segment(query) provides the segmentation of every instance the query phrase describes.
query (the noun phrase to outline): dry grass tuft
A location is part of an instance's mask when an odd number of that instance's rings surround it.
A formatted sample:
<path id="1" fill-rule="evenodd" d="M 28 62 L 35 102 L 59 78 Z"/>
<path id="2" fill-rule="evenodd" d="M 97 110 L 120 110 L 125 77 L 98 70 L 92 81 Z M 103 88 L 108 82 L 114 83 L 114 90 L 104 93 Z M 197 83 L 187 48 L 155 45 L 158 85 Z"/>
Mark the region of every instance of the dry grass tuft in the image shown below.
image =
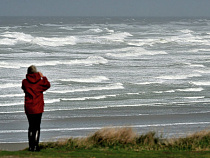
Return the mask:
<path id="1" fill-rule="evenodd" d="M 168 141 L 167 146 L 168 146 L 181 150 L 209 150 L 210 148 L 210 132 L 209 130 L 205 130 L 205 131 L 196 132 L 196 133 L 189 135 L 188 136 L 184 138 L 181 138 L 169 139 L 164 142 Z"/>
<path id="2" fill-rule="evenodd" d="M 93 135 L 89 137 L 89 140 L 98 145 L 105 145 L 103 146 L 118 144 L 128 144 L 135 143 L 135 139 L 137 135 L 136 134 L 132 129 L 133 128 L 126 127 L 122 127 L 124 128 L 104 128 L 100 130 L 99 130 L 93 134 Z"/>
<path id="3" fill-rule="evenodd" d="M 137 140 L 136 140 L 138 144 L 143 145 L 153 146 L 157 144 L 158 142 L 159 144 L 159 138 L 157 137 L 155 137 L 155 132 L 148 132 L 147 134 L 138 136 Z"/>

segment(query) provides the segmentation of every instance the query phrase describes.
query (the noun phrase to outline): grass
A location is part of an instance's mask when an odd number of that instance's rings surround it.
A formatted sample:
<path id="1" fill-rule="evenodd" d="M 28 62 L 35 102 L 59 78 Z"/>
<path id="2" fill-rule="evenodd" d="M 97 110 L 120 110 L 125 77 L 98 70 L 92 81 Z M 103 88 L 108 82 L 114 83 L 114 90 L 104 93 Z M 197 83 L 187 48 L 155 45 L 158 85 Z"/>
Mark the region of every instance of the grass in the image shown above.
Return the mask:
<path id="1" fill-rule="evenodd" d="M 108 157 L 170 157 L 193 157 L 191 158 L 200 157 L 198 158 L 205 157 L 210 158 L 210 131 L 201 131 L 189 136 L 182 138 L 164 139 L 160 137 L 156 136 L 155 132 L 150 132 L 143 135 L 138 135 L 130 128 L 125 127 L 123 128 L 104 128 L 99 130 L 87 137 L 81 138 L 71 138 L 54 142 L 49 142 L 41 143 L 41 152 L 36 153 L 34 152 L 28 152 L 27 150 L 11 152 L 7 151 L 0 151 L 0 156 L 7 157 L 87 157 L 91 158 L 101 157 L 99 158 Z"/>
<path id="2" fill-rule="evenodd" d="M 194 151 L 166 151 L 168 150 L 154 151 L 155 150 L 149 151 L 145 150 L 141 151 L 133 151 L 122 149 L 118 150 L 108 149 L 76 149 L 72 150 L 56 149 L 47 149 L 45 150 L 40 151 L 42 152 L 38 152 L 20 151 L 13 152 L 5 151 L 0 151 L 0 157 L 7 157 L 11 158 L 16 157 L 28 157 L 26 158 L 32 157 L 41 158 L 41 157 L 45 158 L 49 157 L 50 158 L 56 157 L 81 158 L 135 158 L 139 157 L 144 158 L 156 158 L 154 157 L 163 158 L 209 158 L 210 156 L 210 152 L 208 151 L 198 151 L 200 152 Z"/>

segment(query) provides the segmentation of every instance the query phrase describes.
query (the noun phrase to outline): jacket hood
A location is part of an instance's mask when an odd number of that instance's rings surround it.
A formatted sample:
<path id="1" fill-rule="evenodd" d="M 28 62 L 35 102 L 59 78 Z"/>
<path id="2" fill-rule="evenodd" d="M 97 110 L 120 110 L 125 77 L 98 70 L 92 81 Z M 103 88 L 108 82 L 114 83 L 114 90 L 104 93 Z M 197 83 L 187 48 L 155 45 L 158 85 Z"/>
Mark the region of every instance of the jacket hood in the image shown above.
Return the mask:
<path id="1" fill-rule="evenodd" d="M 32 83 L 37 83 L 40 79 L 41 81 L 41 77 L 39 73 L 35 73 L 31 74 L 27 74 L 26 77 L 27 80 Z"/>

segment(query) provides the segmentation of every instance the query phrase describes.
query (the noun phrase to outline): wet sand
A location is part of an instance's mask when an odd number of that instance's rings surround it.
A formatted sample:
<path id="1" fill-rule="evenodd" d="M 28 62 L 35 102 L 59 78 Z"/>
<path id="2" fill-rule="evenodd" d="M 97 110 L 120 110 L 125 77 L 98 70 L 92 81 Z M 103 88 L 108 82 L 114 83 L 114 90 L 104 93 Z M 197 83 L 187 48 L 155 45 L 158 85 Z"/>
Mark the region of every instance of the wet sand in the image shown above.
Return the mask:
<path id="1" fill-rule="evenodd" d="M 4 150 L 9 151 L 17 151 L 22 150 L 28 147 L 28 143 L 0 143 L 0 150 L 2 150 L 6 151 Z"/>

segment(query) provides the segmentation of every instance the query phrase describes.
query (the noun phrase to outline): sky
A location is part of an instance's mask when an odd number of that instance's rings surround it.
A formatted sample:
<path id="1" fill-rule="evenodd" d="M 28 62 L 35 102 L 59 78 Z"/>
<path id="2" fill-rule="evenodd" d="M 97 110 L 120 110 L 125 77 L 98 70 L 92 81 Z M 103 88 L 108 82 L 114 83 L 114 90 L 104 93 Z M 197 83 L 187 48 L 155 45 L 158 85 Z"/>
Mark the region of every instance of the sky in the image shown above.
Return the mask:
<path id="1" fill-rule="evenodd" d="M 151 17 L 210 17 L 210 0 L 0 0 L 0 16 L 103 16 L 105 17 L 120 16 Z"/>

